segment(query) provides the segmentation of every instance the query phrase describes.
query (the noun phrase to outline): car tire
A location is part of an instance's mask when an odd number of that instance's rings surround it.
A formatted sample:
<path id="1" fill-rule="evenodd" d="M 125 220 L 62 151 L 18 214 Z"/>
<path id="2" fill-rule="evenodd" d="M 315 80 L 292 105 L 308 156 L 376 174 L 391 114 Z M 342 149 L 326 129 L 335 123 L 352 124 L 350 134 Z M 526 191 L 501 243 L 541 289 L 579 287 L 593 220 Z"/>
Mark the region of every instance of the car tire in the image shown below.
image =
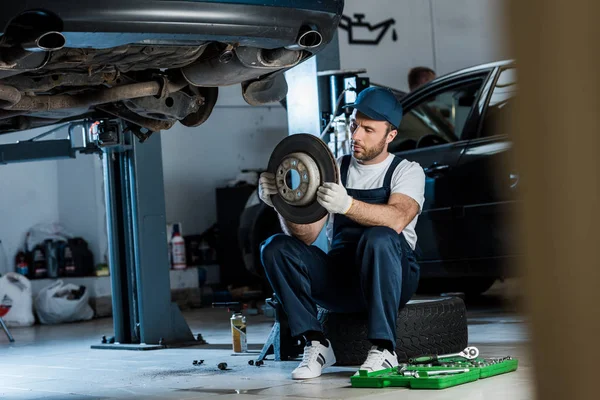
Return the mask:
<path id="1" fill-rule="evenodd" d="M 433 278 L 427 279 L 421 278 L 417 292 L 418 294 L 435 295 L 439 295 L 445 293 L 454 293 L 456 292 L 463 293 L 467 296 L 476 296 L 484 293 L 491 288 L 498 278 L 494 277 L 468 277 L 464 278 Z"/>
<path id="2" fill-rule="evenodd" d="M 461 351 L 468 346 L 468 335 L 466 313 L 466 308 L 462 299 L 455 297 L 446 298 L 410 301 L 400 312 L 397 319 L 396 328 L 397 341 L 396 350 L 399 362 L 407 362 L 409 358 L 426 354 L 447 354 Z M 368 339 L 367 317 L 366 313 L 334 313 L 320 308 L 319 313 L 319 319 L 325 335 L 330 340 L 339 366 L 355 366 L 363 363 L 372 345 Z"/>
<path id="3" fill-rule="evenodd" d="M 272 294 L 272 290 L 268 281 L 261 261 L 260 252 L 260 247 L 263 242 L 274 234 L 282 233 L 282 231 L 277 214 L 274 209 L 261 201 L 260 203 L 244 209 L 240 218 L 240 225 L 238 233 L 238 238 L 245 265 L 248 271 L 262 280 L 264 288 L 266 294 Z"/>

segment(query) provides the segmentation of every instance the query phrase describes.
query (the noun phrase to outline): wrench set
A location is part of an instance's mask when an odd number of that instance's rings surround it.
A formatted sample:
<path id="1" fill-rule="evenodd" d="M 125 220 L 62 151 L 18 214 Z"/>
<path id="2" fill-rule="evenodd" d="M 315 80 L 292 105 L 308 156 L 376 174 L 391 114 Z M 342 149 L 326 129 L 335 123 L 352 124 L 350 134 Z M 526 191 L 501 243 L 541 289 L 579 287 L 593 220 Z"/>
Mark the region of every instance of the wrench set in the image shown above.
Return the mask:
<path id="1" fill-rule="evenodd" d="M 409 359 L 408 363 L 401 363 L 398 367 L 372 373 L 359 370 L 359 374 L 351 378 L 352 387 L 365 387 L 373 388 L 394 387 L 408 387 L 418 389 L 441 389 L 466 383 L 513 371 L 518 368 L 518 361 L 510 356 L 495 358 L 479 358 L 479 350 L 475 347 L 469 347 L 458 353 L 439 355 L 425 355 Z"/>

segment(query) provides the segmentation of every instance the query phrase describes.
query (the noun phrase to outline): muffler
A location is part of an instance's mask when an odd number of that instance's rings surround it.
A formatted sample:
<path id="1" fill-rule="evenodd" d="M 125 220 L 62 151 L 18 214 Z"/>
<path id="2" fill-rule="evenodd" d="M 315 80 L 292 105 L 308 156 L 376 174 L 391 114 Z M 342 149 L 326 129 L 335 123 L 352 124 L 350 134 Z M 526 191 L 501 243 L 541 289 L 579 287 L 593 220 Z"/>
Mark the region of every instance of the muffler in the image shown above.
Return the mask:
<path id="1" fill-rule="evenodd" d="M 290 68 L 299 63 L 303 56 L 302 52 L 285 49 L 265 49 L 239 46 L 233 50 L 227 49 L 219 55 L 212 56 L 185 67 L 181 70 L 184 77 L 191 85 L 201 87 L 206 86 L 211 87 L 232 85 L 253 80 L 281 69 Z"/>

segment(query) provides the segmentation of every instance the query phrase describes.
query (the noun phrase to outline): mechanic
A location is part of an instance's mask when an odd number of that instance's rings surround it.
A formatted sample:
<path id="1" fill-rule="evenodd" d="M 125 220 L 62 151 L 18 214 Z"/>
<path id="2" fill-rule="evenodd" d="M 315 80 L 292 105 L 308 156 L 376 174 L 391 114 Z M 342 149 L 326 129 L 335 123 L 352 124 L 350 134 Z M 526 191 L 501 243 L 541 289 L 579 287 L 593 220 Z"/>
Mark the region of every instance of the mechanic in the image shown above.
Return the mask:
<path id="1" fill-rule="evenodd" d="M 320 376 L 323 368 L 333 365 L 336 361 L 331 343 L 324 335 L 317 317 L 316 303 L 333 312 L 368 312 L 369 339 L 373 345 L 360 369 L 370 372 L 397 366 L 396 345 L 396 320 L 399 309 L 407 303 L 417 289 L 420 272 L 414 253 L 416 242 L 415 226 L 424 201 L 425 175 L 420 165 L 400 158 L 388 152 L 388 144 L 395 138 L 403 111 L 392 92 L 386 89 L 371 87 L 361 91 L 354 104 L 346 106 L 354 108 L 351 117 L 352 144 L 353 154 L 340 157 L 337 161 L 342 184 L 327 181 L 318 189 L 317 200 L 330 214 L 313 224 L 294 224 L 279 217 L 284 234 L 275 235 L 262 244 L 261 257 L 267 276 L 287 315 L 293 336 L 303 336 L 307 342 L 301 364 L 292 372 L 293 379 L 306 379 Z M 259 196 L 266 204 L 273 206 L 270 196 L 277 193 L 274 174 L 262 173 L 259 184 Z M 328 253 L 313 245 L 326 222 L 330 249 Z"/>
<path id="2" fill-rule="evenodd" d="M 409 87 L 409 91 L 411 92 L 436 78 L 436 73 L 430 68 L 422 66 L 418 66 L 420 67 L 415 67 L 410 70 L 407 77 Z"/>

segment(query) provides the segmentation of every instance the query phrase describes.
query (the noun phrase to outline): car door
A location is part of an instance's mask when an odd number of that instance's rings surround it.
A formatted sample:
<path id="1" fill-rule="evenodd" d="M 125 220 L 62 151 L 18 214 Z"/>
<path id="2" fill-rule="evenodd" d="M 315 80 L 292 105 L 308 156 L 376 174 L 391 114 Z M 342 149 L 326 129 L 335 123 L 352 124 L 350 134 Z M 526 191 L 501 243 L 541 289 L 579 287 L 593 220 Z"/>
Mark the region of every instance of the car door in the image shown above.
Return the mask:
<path id="1" fill-rule="evenodd" d="M 468 143 L 456 169 L 457 180 L 456 201 L 460 206 L 456 215 L 456 227 L 461 238 L 460 257 L 470 260 L 471 267 L 477 269 L 477 262 L 483 263 L 486 270 L 494 266 L 492 260 L 501 257 L 515 256 L 518 252 L 513 240 L 516 236 L 513 231 L 515 224 L 511 221 L 515 213 L 521 185 L 521 178 L 514 166 L 512 143 L 509 136 L 508 116 L 516 94 L 516 68 L 509 64 L 499 69 L 491 86 L 490 95 L 485 99 L 484 112 L 475 137 Z M 486 275 L 493 271 L 485 271 Z"/>
<path id="2" fill-rule="evenodd" d="M 398 128 L 398 135 L 390 145 L 390 151 L 405 159 L 419 163 L 426 174 L 424 206 L 417 223 L 416 230 L 418 238 L 417 245 L 417 254 L 421 264 L 429 262 L 437 263 L 458 258 L 456 231 L 454 221 L 454 197 L 455 169 L 468 142 L 463 139 L 468 129 L 482 88 L 490 71 L 484 71 L 476 74 L 470 74 L 434 84 L 421 91 L 411 95 L 403 101 L 404 114 L 403 119 Z M 428 276 L 428 270 L 423 270 L 424 274 Z"/>

